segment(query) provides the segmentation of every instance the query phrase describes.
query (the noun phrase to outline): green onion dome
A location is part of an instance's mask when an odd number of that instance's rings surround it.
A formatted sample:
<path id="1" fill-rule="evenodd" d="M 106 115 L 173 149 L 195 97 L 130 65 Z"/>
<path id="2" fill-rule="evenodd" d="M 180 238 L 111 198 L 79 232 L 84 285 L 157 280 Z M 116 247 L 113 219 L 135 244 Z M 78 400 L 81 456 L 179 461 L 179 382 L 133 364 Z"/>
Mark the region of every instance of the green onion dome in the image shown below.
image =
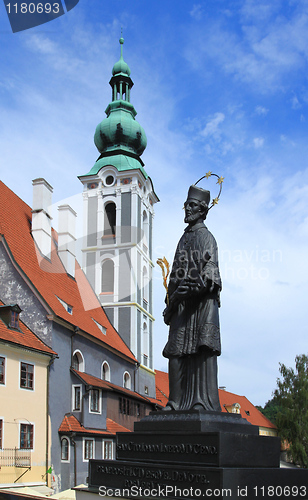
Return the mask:
<path id="1" fill-rule="evenodd" d="M 120 38 L 121 50 L 121 55 L 120 59 L 114 66 L 112 71 L 113 75 L 109 83 L 112 89 L 112 101 L 105 110 L 107 117 L 97 126 L 94 137 L 94 141 L 97 148 L 101 154 L 112 151 L 123 150 L 140 156 L 146 148 L 147 142 L 145 131 L 135 119 L 137 113 L 134 107 L 130 102 L 130 93 L 133 83 L 130 77 L 130 70 L 123 58 L 123 47 L 124 39 Z"/>

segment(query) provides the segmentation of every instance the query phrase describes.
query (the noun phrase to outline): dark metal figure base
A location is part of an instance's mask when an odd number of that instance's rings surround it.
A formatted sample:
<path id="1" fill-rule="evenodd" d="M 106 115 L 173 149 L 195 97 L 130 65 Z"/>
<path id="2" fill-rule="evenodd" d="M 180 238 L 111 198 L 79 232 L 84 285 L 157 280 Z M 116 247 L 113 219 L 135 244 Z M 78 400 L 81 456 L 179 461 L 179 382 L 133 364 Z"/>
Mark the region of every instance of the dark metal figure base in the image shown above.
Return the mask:
<path id="1" fill-rule="evenodd" d="M 162 464 L 145 464 L 141 462 L 135 462 L 100 460 L 91 460 L 89 469 L 90 489 L 96 488 L 102 496 L 111 496 L 125 498 L 163 498 L 184 499 L 213 498 L 237 500 L 243 497 L 250 500 L 257 499 L 282 499 L 289 498 L 308 499 L 308 471 L 303 469 L 253 468 L 223 468 Z"/>
<path id="2" fill-rule="evenodd" d="M 163 431 L 172 432 L 214 432 L 218 431 L 231 432 L 237 432 L 246 434 L 259 435 L 259 428 L 250 424 L 248 421 L 239 414 L 193 410 L 188 411 L 168 411 L 170 412 L 160 411 L 152 412 L 140 421 L 134 423 L 134 431 L 151 432 Z"/>
<path id="3" fill-rule="evenodd" d="M 132 498 L 159 498 L 196 499 L 200 497 L 228 498 L 233 500 L 242 498 L 255 499 L 270 499 L 287 498 L 308 499 L 308 469 L 279 469 L 280 447 L 280 439 L 275 437 L 259 436 L 259 428 L 250 424 L 241 415 L 216 412 L 195 411 L 183 412 L 153 412 L 141 421 L 135 423 L 134 433 L 117 433 L 117 461 L 90 460 L 89 477 L 89 488 L 99 490 L 102 496 L 114 496 Z"/>

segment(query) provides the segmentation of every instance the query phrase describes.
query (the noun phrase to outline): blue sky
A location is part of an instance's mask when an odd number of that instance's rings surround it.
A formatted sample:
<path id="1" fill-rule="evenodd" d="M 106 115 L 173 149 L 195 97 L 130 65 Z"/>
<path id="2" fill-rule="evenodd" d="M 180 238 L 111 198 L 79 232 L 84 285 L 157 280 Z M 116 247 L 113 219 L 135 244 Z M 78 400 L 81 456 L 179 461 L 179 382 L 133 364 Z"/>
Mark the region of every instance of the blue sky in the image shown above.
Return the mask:
<path id="1" fill-rule="evenodd" d="M 32 179 L 43 176 L 54 188 L 53 200 L 56 206 L 68 198 L 82 220 L 82 211 L 79 204 L 82 185 L 76 177 L 89 171 L 98 156 L 93 140 L 96 125 L 105 117 L 104 111 L 111 98 L 109 83 L 112 66 L 119 59 L 120 50 L 118 41 L 123 27 L 125 61 L 129 64 L 134 85 L 130 98 L 138 113 L 137 119 L 147 132 L 148 144 L 143 159 L 161 202 L 156 205 L 154 242 L 155 258 L 165 255 L 171 261 L 178 240 L 184 228 L 182 207 L 189 185 L 210 170 L 226 178 L 219 204 L 208 214 L 207 225 L 218 241 L 223 285 L 221 317 L 222 355 L 219 361 L 219 384 L 226 386 L 229 391 L 244 395 L 255 404 L 265 404 L 275 387 L 281 361 L 291 367 L 297 354 L 307 353 L 308 277 L 307 249 L 308 245 L 308 152 L 307 131 L 308 109 L 308 3 L 303 0 L 218 0 L 202 2 L 185 1 L 137 0 L 111 2 L 80 0 L 79 4 L 66 15 L 40 27 L 12 34 L 3 3 L 0 7 L 0 127 L 1 179 L 31 206 L 32 202 Z M 160 354 L 169 332 L 161 320 L 164 297 L 160 270 L 157 266 L 154 273 L 156 367 L 163 370 L 167 366 Z M 214 198 L 218 186 L 210 183 L 202 185 L 211 189 Z"/>

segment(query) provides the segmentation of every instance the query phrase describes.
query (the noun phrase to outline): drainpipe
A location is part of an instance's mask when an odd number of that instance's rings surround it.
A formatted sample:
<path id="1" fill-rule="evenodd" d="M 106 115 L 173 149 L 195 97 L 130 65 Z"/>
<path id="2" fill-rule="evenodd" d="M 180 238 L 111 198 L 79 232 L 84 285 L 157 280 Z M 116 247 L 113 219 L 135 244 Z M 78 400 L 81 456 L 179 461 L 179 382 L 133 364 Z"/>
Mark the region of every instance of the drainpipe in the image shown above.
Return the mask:
<path id="1" fill-rule="evenodd" d="M 74 486 L 77 486 L 77 457 L 76 446 L 76 442 L 74 439 L 74 438 L 76 435 L 75 433 L 71 433 L 71 442 L 74 448 Z"/>
<path id="2" fill-rule="evenodd" d="M 140 363 L 138 362 L 135 363 L 134 378 L 134 392 L 138 392 L 136 390 L 136 377 L 137 371 L 140 365 Z"/>
<path id="3" fill-rule="evenodd" d="M 46 486 L 48 486 L 48 472 L 49 466 L 48 468 L 49 456 L 49 397 L 50 375 L 50 368 L 57 356 L 53 355 L 49 362 L 48 366 L 47 367 L 47 378 L 46 399 L 46 464 L 45 468 L 46 468 L 45 476 L 46 482 Z"/>
<path id="4" fill-rule="evenodd" d="M 85 407 L 84 401 L 85 397 L 89 394 L 90 390 L 94 387 L 86 385 L 85 386 L 85 392 L 82 396 L 82 400 L 81 415 L 81 425 L 84 425 L 84 405 Z"/>
<path id="5" fill-rule="evenodd" d="M 74 330 L 71 336 L 71 367 L 73 367 L 73 339 L 75 336 L 79 331 L 79 327 L 74 327 Z"/>

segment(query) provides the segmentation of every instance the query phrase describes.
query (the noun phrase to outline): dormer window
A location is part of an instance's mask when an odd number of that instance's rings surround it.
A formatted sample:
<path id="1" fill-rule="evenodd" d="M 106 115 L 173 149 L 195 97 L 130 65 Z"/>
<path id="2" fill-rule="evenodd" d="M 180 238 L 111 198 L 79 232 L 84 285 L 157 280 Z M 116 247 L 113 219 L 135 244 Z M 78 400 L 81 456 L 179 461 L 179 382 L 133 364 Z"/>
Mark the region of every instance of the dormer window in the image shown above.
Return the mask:
<path id="1" fill-rule="evenodd" d="M 59 301 L 61 304 L 65 309 L 68 313 L 72 315 L 73 313 L 73 307 L 57 296 L 56 296 Z"/>
<path id="2" fill-rule="evenodd" d="M 0 308 L 0 317 L 5 324 L 9 328 L 15 329 L 19 329 L 19 315 L 22 310 L 21 309 L 18 305 L 19 304 L 15 304 L 13 305 L 1 305 Z"/>
<path id="3" fill-rule="evenodd" d="M 19 313 L 15 311 L 12 310 L 11 313 L 11 320 L 10 324 L 11 328 L 15 328 L 18 329 L 19 325 Z"/>

